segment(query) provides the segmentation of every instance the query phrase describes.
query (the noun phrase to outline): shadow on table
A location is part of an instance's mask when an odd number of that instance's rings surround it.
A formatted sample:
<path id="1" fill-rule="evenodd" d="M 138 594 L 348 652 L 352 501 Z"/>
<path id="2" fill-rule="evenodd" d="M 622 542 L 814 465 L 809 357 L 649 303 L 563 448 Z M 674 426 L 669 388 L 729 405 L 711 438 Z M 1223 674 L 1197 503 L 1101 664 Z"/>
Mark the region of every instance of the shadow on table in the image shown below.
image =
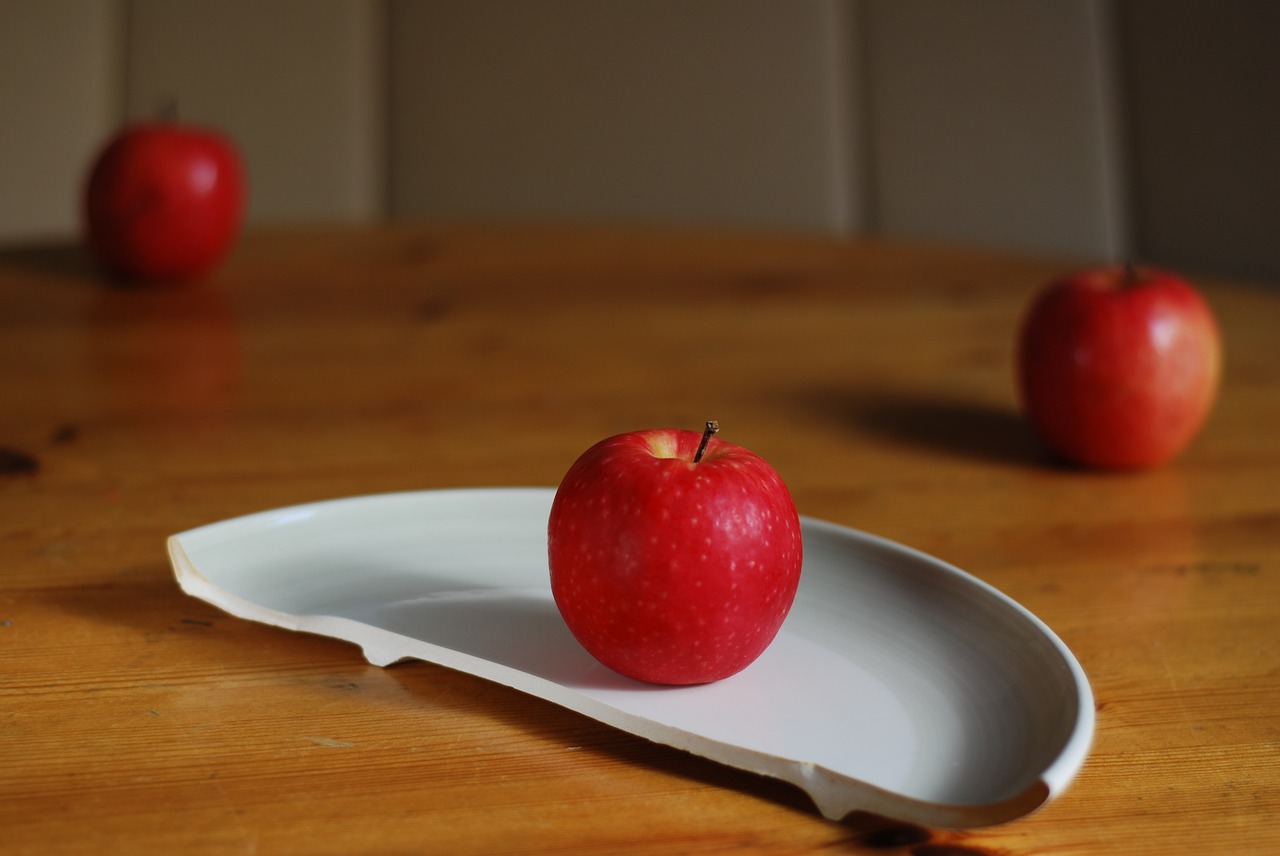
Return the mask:
<path id="1" fill-rule="evenodd" d="M 0 269 L 10 268 L 60 279 L 89 283 L 100 283 L 110 281 L 81 242 L 73 239 L 35 241 L 13 246 L 0 246 Z"/>
<path id="2" fill-rule="evenodd" d="M 1049 466 L 1053 463 L 1022 417 L 1013 410 L 986 403 L 930 396 L 910 391 L 825 390 L 802 392 L 799 402 L 808 412 L 853 432 L 871 434 L 876 438 L 1000 464 Z"/>

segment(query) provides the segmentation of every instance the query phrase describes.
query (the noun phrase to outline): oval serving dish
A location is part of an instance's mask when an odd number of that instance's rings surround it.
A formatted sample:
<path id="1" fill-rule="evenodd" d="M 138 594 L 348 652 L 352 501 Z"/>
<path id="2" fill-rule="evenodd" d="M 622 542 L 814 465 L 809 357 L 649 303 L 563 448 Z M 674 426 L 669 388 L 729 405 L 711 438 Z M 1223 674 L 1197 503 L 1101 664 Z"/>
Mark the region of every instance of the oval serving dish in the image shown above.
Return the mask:
<path id="1" fill-rule="evenodd" d="M 411 658 L 430 661 L 510 686 L 651 740 L 735 767 L 794 783 L 808 793 L 824 816 L 838 819 L 857 809 L 930 826 L 971 827 L 1006 822 L 1032 811 L 1064 790 L 1084 762 L 1094 730 L 1093 698 L 1085 675 L 1070 651 L 1041 621 L 1001 592 L 944 562 L 890 541 L 830 523 L 802 517 L 806 558 L 796 602 L 775 642 L 746 670 L 721 682 L 691 687 L 657 687 L 622 678 L 599 664 L 570 636 L 550 596 L 545 527 L 554 491 L 548 487 L 410 492 L 348 498 L 266 511 L 189 530 L 169 538 L 169 555 L 182 590 L 241 618 L 351 641 L 377 666 Z"/>

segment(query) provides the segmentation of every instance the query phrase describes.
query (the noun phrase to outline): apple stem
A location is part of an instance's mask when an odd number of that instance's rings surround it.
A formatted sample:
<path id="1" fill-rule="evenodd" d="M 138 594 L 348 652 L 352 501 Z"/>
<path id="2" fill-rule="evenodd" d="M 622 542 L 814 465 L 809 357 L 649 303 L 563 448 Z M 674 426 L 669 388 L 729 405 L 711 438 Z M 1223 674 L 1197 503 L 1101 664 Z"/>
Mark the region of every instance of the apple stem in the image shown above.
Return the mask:
<path id="1" fill-rule="evenodd" d="M 158 111 L 158 115 L 161 120 L 165 122 L 175 122 L 178 118 L 178 108 L 176 96 L 168 95 L 161 100 Z"/>
<path id="2" fill-rule="evenodd" d="M 719 428 L 718 422 L 714 420 L 708 420 L 698 448 L 693 460 L 695 464 L 700 462 L 705 452 L 712 435 L 718 432 Z"/>

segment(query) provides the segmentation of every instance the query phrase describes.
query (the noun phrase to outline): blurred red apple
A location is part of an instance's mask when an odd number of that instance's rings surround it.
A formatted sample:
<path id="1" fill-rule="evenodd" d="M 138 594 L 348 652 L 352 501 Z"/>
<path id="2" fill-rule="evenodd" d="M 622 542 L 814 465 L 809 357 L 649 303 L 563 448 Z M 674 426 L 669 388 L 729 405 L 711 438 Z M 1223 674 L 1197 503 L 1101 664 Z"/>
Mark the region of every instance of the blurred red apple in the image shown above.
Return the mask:
<path id="1" fill-rule="evenodd" d="M 788 490 L 774 469 L 752 451 L 711 438 L 716 423 L 708 423 L 707 433 L 669 429 L 632 432 L 605 439 L 587 450 L 571 467 L 556 492 L 549 519 L 549 557 L 552 593 L 566 624 L 583 646 L 606 666 L 628 677 L 659 684 L 694 684 L 723 679 L 747 667 L 771 644 L 792 604 L 801 574 L 802 540 L 798 514 Z"/>
<path id="2" fill-rule="evenodd" d="M 84 225 L 88 247 L 105 267 L 128 278 L 152 280 L 185 280 L 207 272 L 220 263 L 238 235 L 245 203 L 245 176 L 237 150 L 228 138 L 217 131 L 168 121 L 156 121 L 129 125 L 110 140 L 93 162 L 84 191 Z"/>
<path id="3" fill-rule="evenodd" d="M 1178 455 L 1197 434 L 1212 408 L 1219 382 L 1221 345 L 1218 327 L 1207 304 L 1186 280 L 1166 270 L 1128 267 L 1091 268 L 1050 283 L 1032 302 L 1020 328 L 1016 359 L 1022 408 L 1034 429 L 1052 450 L 1072 462 L 1094 468 L 1136 469 L 1157 466 Z"/>

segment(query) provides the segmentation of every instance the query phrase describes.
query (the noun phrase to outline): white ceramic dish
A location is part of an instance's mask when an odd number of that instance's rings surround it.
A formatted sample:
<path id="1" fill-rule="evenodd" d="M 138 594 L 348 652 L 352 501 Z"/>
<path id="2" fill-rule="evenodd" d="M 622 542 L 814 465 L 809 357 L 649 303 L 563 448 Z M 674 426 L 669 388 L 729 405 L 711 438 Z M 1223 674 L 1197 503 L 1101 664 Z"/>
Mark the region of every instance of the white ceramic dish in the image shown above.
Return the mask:
<path id="1" fill-rule="evenodd" d="M 778 638 L 758 661 L 734 677 L 709 685 L 664 689 L 624 679 L 601 666 L 568 634 L 550 595 L 546 559 L 546 524 L 553 491 L 537 487 L 382 494 L 290 507 L 219 522 L 170 537 L 168 550 L 182 589 L 241 618 L 353 641 L 373 665 L 419 658 L 500 682 L 644 737 L 736 767 L 795 783 L 832 819 L 858 809 L 931 826 L 966 827 L 1005 822 L 1031 811 L 1062 791 L 1086 758 L 1095 722 L 1087 678 L 1070 652 L 1040 620 L 996 590 L 949 564 L 883 539 L 814 519 L 804 519 L 805 563 L 797 600 Z"/>

